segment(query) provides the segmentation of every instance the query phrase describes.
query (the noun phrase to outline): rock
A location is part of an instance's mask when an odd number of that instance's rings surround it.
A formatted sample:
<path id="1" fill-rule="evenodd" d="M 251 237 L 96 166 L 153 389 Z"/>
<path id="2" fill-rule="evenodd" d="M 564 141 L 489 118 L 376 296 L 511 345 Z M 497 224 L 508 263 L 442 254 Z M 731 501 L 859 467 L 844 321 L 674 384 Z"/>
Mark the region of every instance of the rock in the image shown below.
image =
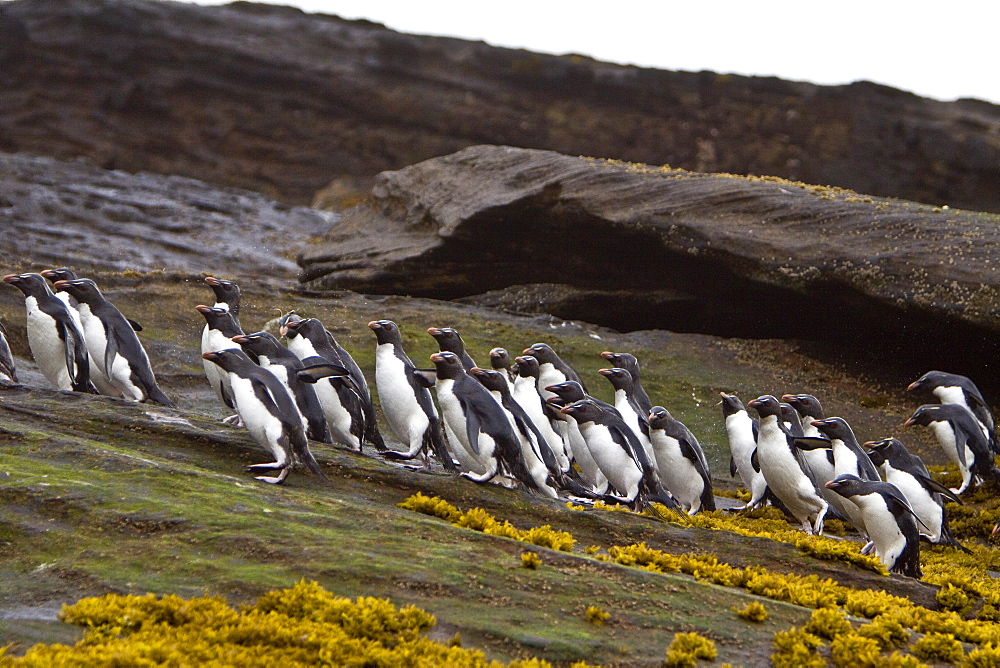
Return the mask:
<path id="1" fill-rule="evenodd" d="M 213 7 L 147 0 L 21 0 L 0 5 L 0 149 L 61 157 L 87 156 L 103 168 L 176 174 L 258 191 L 286 202 L 306 205 L 330 180 L 373 175 L 481 143 L 505 144 L 717 172 L 767 174 L 852 188 L 859 191 L 981 210 L 1000 211 L 999 107 L 980 101 L 938 102 L 868 82 L 831 86 L 703 72 L 672 72 L 603 63 L 579 55 L 554 56 L 455 39 L 401 34 L 367 21 L 349 21 L 284 7 L 239 2 Z"/>
<path id="2" fill-rule="evenodd" d="M 408 294 L 552 313 L 627 330 L 664 329 L 746 337 L 833 338 L 872 332 L 901 346 L 941 339 L 939 327 L 949 325 L 949 336 L 984 346 L 1000 327 L 1000 278 L 995 264 L 1000 238 L 997 215 L 951 210 L 775 179 L 703 174 L 509 147 L 479 146 L 379 176 L 370 200 L 348 211 L 330 230 L 326 242 L 301 251 L 301 280 L 314 289 L 347 289 L 380 294 Z M 534 285 L 560 284 L 558 291 Z"/>
<path id="3" fill-rule="evenodd" d="M 22 155 L 0 154 L 0 226 L 5 232 L 0 241 L 0 248 L 9 262 L 26 267 L 71 265 L 79 269 L 152 272 L 165 270 L 181 274 L 214 272 L 225 275 L 249 275 L 288 280 L 293 277 L 296 267 L 290 254 L 313 236 L 321 234 L 337 216 L 299 207 L 290 207 L 253 192 L 216 186 L 188 178 L 101 170 L 87 160 L 66 161 Z"/>

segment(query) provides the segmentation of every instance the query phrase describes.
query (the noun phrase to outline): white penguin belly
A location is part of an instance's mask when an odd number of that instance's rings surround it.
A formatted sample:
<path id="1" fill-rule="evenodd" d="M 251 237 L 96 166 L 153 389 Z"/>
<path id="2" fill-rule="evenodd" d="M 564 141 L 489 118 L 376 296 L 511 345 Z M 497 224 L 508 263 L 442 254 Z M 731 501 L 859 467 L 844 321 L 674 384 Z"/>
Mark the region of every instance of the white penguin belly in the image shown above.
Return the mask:
<path id="1" fill-rule="evenodd" d="M 439 380 L 435 386 L 442 418 L 453 454 L 464 471 L 470 471 L 481 474 L 487 472 L 487 466 L 473 451 L 467 437 L 465 416 L 459 401 L 452 391 L 454 381 L 450 379 Z"/>
<path id="2" fill-rule="evenodd" d="M 241 420 L 250 434 L 259 445 L 271 453 L 279 464 L 284 464 L 287 460 L 287 454 L 279 444 L 283 432 L 283 428 L 280 421 L 270 413 L 265 405 L 259 400 L 255 394 L 250 380 L 229 373 L 235 405 Z"/>
<path id="3" fill-rule="evenodd" d="M 897 487 L 907 500 L 915 514 L 921 521 L 917 523 L 918 531 L 927 536 L 933 543 L 940 542 L 941 534 L 943 510 L 930 493 L 916 480 L 909 474 L 886 466 L 886 482 L 890 483 Z"/>
<path id="4" fill-rule="evenodd" d="M 590 422 L 580 424 L 580 430 L 586 440 L 589 449 L 596 463 L 612 486 L 629 501 L 636 497 L 642 476 L 642 472 L 628 452 L 614 441 L 606 427 Z"/>
<path id="5" fill-rule="evenodd" d="M 761 470 L 770 489 L 800 521 L 821 510 L 823 506 L 813 484 L 801 469 L 788 447 L 785 436 L 776 426 L 772 427 L 777 434 L 766 434 L 763 426 L 758 441 L 758 459 Z"/>
<path id="6" fill-rule="evenodd" d="M 660 464 L 650 440 L 642 430 L 639 416 L 628 401 L 627 396 L 624 390 L 615 390 L 615 407 L 622 416 L 626 423 L 631 429 L 642 446 L 648 460 L 655 470 L 659 471 Z"/>
<path id="7" fill-rule="evenodd" d="M 651 429 L 650 440 L 657 459 L 660 464 L 659 477 L 664 486 L 685 510 L 698 511 L 701 505 L 701 496 L 704 491 L 704 481 L 694 464 L 682 454 L 679 442 L 666 434 L 662 429 Z"/>
<path id="8" fill-rule="evenodd" d="M 33 357 L 41 372 L 56 389 L 72 390 L 71 374 L 66 365 L 65 343 L 58 336 L 56 320 L 40 310 L 34 297 L 26 297 L 26 325 L 28 341 Z"/>
<path id="9" fill-rule="evenodd" d="M 395 356 L 393 344 L 380 344 L 376 350 L 375 379 L 380 404 L 384 415 L 391 429 L 398 439 L 407 445 L 411 454 L 415 454 L 422 445 L 424 435 L 429 426 L 430 422 L 408 382 L 404 361 Z"/>
<path id="10" fill-rule="evenodd" d="M 559 430 L 564 442 L 568 446 L 579 469 L 584 482 L 596 493 L 602 494 L 607 491 L 608 483 L 607 479 L 596 463 L 579 428 L 579 424 L 571 418 L 559 423 Z"/>
<path id="11" fill-rule="evenodd" d="M 965 454 L 966 466 L 962 466 L 959 457 L 954 432 L 947 421 L 936 421 L 929 424 L 943 450 L 950 460 L 958 466 L 963 475 L 963 483 L 966 476 L 969 472 L 969 468 L 973 462 L 976 455 L 965 445 Z"/>
<path id="12" fill-rule="evenodd" d="M 870 494 L 863 496 L 858 496 L 853 498 L 866 517 L 866 526 L 869 537 L 874 543 L 876 552 L 883 564 L 890 568 L 894 565 L 906 546 L 906 539 L 880 494 Z"/>
<path id="13" fill-rule="evenodd" d="M 562 438 L 553 428 L 550 419 L 544 414 L 541 403 L 541 397 L 534 382 L 530 378 L 520 377 L 514 381 L 514 390 L 511 397 L 520 405 L 542 435 L 546 445 L 551 451 L 555 457 L 560 470 L 564 472 L 568 471 L 570 464 Z"/>
<path id="14" fill-rule="evenodd" d="M 329 379 L 322 379 L 314 385 L 317 397 L 322 408 L 332 437 L 337 442 L 356 450 L 360 449 L 360 439 L 350 432 L 353 419 L 351 414 L 342 404 L 338 392 Z"/>

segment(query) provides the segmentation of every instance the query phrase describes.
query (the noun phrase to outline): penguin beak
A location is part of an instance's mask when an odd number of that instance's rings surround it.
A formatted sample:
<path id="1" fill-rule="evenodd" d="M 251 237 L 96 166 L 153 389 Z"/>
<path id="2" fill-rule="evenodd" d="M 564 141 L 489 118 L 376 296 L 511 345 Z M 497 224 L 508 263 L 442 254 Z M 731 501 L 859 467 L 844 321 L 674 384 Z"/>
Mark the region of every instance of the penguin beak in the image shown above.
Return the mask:
<path id="1" fill-rule="evenodd" d="M 202 358 L 206 360 L 212 361 L 216 361 L 220 357 L 218 352 L 207 352 L 202 354 Z"/>
<path id="2" fill-rule="evenodd" d="M 840 481 L 832 480 L 825 483 L 824 487 L 829 489 L 834 490 L 844 485 L 844 483 Z"/>
<path id="3" fill-rule="evenodd" d="M 248 336 L 244 335 L 238 335 L 231 338 L 233 342 L 241 345 L 247 343 L 251 340 Z"/>
<path id="4" fill-rule="evenodd" d="M 6 275 L 1 279 L 6 283 L 13 285 L 19 283 L 22 279 L 17 275 L 12 274 L 10 275 Z"/>
<path id="5" fill-rule="evenodd" d="M 372 321 L 368 323 L 368 327 L 373 330 L 381 329 L 381 325 L 376 321 Z"/>
<path id="6" fill-rule="evenodd" d="M 215 287 L 220 284 L 220 280 L 210 276 L 204 279 L 204 282 L 210 286 Z"/>
<path id="7" fill-rule="evenodd" d="M 444 356 L 439 353 L 434 353 L 430 355 L 430 360 L 435 363 L 441 362 L 445 359 Z"/>
<path id="8" fill-rule="evenodd" d="M 999 535 L 1000 535 L 1000 524 L 996 524 L 998 525 L 995 525 L 991 533 L 991 537 L 995 537 Z"/>
<path id="9" fill-rule="evenodd" d="M 920 388 L 922 384 L 919 380 L 915 381 L 908 385 L 907 390 L 908 391 L 913 391 Z"/>
<path id="10" fill-rule="evenodd" d="M 562 408 L 565 404 L 565 400 L 557 396 L 553 396 L 546 399 L 546 403 L 558 409 Z"/>
<path id="11" fill-rule="evenodd" d="M 915 420 L 912 416 L 906 420 L 906 421 L 900 426 L 905 427 L 911 426 L 915 424 Z"/>
<path id="12" fill-rule="evenodd" d="M 427 330 L 428 334 L 432 336 L 436 336 L 441 334 L 441 329 L 439 328 L 433 327 L 429 327 Z"/>

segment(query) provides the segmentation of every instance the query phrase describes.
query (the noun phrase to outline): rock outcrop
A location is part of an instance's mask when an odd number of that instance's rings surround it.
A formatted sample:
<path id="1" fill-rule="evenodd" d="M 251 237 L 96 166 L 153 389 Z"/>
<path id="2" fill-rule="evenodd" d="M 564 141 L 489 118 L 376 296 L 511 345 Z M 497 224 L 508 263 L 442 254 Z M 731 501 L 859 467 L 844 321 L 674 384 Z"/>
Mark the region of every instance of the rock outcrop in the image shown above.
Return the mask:
<path id="1" fill-rule="evenodd" d="M 286 284 L 294 277 L 296 267 L 291 257 L 309 238 L 324 233 L 336 215 L 279 203 L 257 193 L 213 185 L 182 177 L 101 170 L 88 160 L 65 161 L 22 155 L 0 154 L 0 247 L 8 262 L 22 268 L 70 264 L 82 270 L 150 272 L 159 270 L 179 274 L 197 274 L 205 272 L 275 278 Z"/>
<path id="2" fill-rule="evenodd" d="M 370 200 L 346 212 L 322 244 L 308 247 L 300 254 L 301 278 L 310 287 L 455 299 L 582 319 L 625 330 L 650 329 L 705 332 L 727 336 L 819 339 L 870 337 L 903 345 L 937 345 L 937 326 L 946 325 L 981 352 L 1000 328 L 1000 274 L 995 263 L 1000 247 L 1000 219 L 995 215 L 951 210 L 780 180 L 702 174 L 506 147 L 480 146 L 379 176 Z"/>
<path id="3" fill-rule="evenodd" d="M 373 23 L 306 14 L 296 9 L 239 2 L 216 8 L 150 0 L 21 0 L 0 4 L 0 150 L 64 157 L 87 156 L 103 168 L 176 174 L 254 190 L 289 203 L 305 204 L 334 178 L 341 185 L 479 143 L 504 144 L 704 171 L 765 174 L 968 209 L 1000 211 L 1000 107 L 979 101 L 939 102 L 870 83 L 828 87 L 768 78 L 654 70 L 603 63 L 581 56 L 550 56 L 462 40 L 400 34 Z"/>

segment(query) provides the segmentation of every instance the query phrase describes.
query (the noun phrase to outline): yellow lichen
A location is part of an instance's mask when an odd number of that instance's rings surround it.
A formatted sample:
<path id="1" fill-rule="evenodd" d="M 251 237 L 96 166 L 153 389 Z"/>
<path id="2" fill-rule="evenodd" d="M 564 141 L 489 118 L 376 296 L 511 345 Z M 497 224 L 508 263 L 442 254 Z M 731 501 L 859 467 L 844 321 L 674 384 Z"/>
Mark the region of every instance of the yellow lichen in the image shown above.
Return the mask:
<path id="1" fill-rule="evenodd" d="M 602 626 L 610 617 L 610 613 L 607 612 L 596 606 L 591 605 L 586 608 L 584 615 L 587 622 L 596 626 Z"/>
<path id="2" fill-rule="evenodd" d="M 718 656 L 714 641 L 693 632 L 689 633 L 676 633 L 666 652 L 666 666 L 672 668 L 691 667 L 695 666 L 698 660 L 712 661 Z"/>
<path id="3" fill-rule="evenodd" d="M 746 620 L 759 623 L 767 620 L 768 614 L 764 605 L 759 602 L 753 601 L 743 608 L 733 608 L 739 617 Z"/>
<path id="4" fill-rule="evenodd" d="M 542 561 L 538 554 L 531 552 L 525 552 L 521 554 L 522 567 L 533 570 L 537 568 L 542 562 Z"/>

